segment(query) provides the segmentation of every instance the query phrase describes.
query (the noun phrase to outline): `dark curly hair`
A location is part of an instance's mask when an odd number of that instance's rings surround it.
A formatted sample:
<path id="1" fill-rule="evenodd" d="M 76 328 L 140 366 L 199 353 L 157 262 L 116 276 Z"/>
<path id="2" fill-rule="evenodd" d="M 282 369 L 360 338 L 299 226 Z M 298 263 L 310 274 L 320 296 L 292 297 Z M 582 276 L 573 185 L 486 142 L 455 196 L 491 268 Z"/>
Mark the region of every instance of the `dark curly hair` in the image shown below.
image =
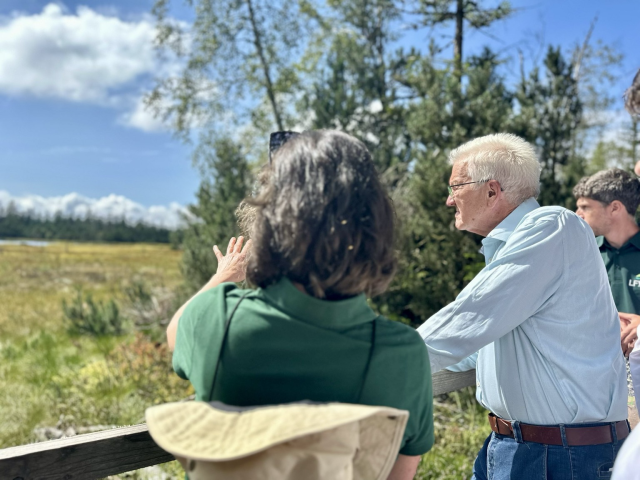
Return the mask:
<path id="1" fill-rule="evenodd" d="M 284 277 L 303 285 L 308 293 L 318 298 L 337 299 L 364 293 L 370 297 L 384 292 L 395 274 L 397 263 L 394 247 L 395 235 L 395 213 L 389 197 L 379 179 L 369 152 L 363 143 L 343 133 L 335 131 L 308 131 L 291 139 L 276 152 L 262 180 L 257 197 L 245 200 L 253 211 L 246 217 L 251 218 L 250 233 L 252 240 L 252 250 L 247 267 L 247 280 L 253 285 L 265 287 Z"/>
<path id="2" fill-rule="evenodd" d="M 630 215 L 634 215 L 640 203 L 640 183 L 637 177 L 628 172 L 618 168 L 611 168 L 599 172 L 589 177 L 583 177 L 576 185 L 573 190 L 573 194 L 576 199 L 583 197 L 592 199 L 608 205 L 615 200 L 620 201 Z"/>

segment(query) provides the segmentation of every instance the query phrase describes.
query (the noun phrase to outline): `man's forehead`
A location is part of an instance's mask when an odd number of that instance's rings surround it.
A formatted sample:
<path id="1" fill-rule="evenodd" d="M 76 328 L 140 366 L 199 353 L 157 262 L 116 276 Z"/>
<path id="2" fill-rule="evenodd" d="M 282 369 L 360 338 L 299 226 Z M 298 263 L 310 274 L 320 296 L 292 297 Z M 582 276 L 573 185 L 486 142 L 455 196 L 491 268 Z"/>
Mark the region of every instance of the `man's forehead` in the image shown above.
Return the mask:
<path id="1" fill-rule="evenodd" d="M 576 205 L 581 207 L 588 206 L 605 206 L 600 202 L 595 200 L 587 197 L 581 197 L 577 199 Z"/>
<path id="2" fill-rule="evenodd" d="M 466 164 L 462 163 L 455 163 L 452 168 L 452 170 L 450 178 L 453 180 L 467 180 L 468 178 L 467 168 Z"/>

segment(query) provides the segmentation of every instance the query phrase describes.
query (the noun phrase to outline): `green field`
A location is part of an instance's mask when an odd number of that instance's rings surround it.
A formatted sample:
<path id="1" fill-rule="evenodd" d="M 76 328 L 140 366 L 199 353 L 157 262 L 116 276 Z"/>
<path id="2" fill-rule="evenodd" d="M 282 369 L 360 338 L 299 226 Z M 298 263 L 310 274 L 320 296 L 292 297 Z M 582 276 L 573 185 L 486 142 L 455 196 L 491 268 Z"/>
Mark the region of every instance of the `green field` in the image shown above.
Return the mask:
<path id="1" fill-rule="evenodd" d="M 0 449 L 44 439 L 44 427 L 52 427 L 57 430 L 83 432 L 90 429 L 141 423 L 147 406 L 185 398 L 193 393 L 189 384 L 179 379 L 171 370 L 170 355 L 160 337 L 161 327 L 143 330 L 132 328 L 125 335 L 97 337 L 70 332 L 61 306 L 63 300 L 72 301 L 80 290 L 99 302 L 114 298 L 125 318 L 136 316 L 125 293 L 131 284 L 143 284 L 164 306 L 159 315 L 169 315 L 174 307 L 168 299 L 182 281 L 179 269 L 180 253 L 164 245 L 136 244 L 82 244 L 61 242 L 42 247 L 31 247 L 20 245 L 0 245 L 0 396 Z M 437 444 L 423 459 L 416 479 L 470 479 L 472 462 L 488 431 L 484 411 L 476 405 L 471 389 L 436 399 L 435 415 Z M 122 476 L 119 478 L 182 478 L 175 463 L 148 471 Z"/>

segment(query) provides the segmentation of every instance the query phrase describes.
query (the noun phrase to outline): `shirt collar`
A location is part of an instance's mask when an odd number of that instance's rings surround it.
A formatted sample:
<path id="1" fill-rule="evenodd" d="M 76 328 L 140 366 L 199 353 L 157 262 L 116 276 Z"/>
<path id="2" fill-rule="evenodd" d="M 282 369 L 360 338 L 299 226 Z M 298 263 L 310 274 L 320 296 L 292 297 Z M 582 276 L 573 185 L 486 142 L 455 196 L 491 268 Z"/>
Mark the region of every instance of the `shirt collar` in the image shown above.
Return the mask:
<path id="1" fill-rule="evenodd" d="M 532 197 L 523 202 L 514 210 L 487 235 L 487 238 L 494 238 L 501 241 L 506 242 L 509 237 L 514 231 L 525 215 L 540 207 L 537 201 Z"/>
<path id="2" fill-rule="evenodd" d="M 640 250 L 640 232 L 638 232 L 628 240 L 625 244 L 621 246 L 619 250 L 621 250 L 628 246 L 633 245 L 635 248 Z M 596 241 L 598 246 L 601 250 L 606 249 L 614 249 L 605 238 L 604 236 L 597 236 Z"/>
<path id="3" fill-rule="evenodd" d="M 283 277 L 276 283 L 261 290 L 269 302 L 295 318 L 324 328 L 338 329 L 339 330 L 370 322 L 378 317 L 368 305 L 364 293 L 347 299 L 333 301 L 317 299 L 298 290 L 287 277 Z"/>

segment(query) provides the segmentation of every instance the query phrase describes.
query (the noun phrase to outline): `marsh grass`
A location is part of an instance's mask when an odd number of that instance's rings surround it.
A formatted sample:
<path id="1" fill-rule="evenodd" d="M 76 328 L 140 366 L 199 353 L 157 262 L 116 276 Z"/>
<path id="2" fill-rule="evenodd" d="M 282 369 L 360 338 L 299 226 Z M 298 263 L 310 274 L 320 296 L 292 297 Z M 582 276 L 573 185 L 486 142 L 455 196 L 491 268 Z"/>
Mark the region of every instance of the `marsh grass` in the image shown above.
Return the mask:
<path id="1" fill-rule="evenodd" d="M 159 295 L 159 304 L 148 310 L 150 291 L 177 292 L 182 281 L 178 265 L 180 253 L 164 245 L 126 244 L 81 244 L 60 242 L 42 248 L 17 245 L 0 245 L 0 432 L 0 449 L 37 440 L 33 430 L 41 427 L 74 428 L 99 425 L 118 426 L 140 423 L 148 406 L 184 398 L 192 393 L 191 387 L 172 373 L 169 353 L 160 336 L 147 330 L 166 309 L 167 296 Z M 460 480 L 470 477 L 473 460 L 488 432 L 485 413 L 475 402 L 472 388 L 435 398 L 436 445 L 422 460 L 416 479 Z M 73 300 L 78 288 L 96 300 L 106 302 L 112 300 L 130 307 L 122 309 L 144 327 L 141 332 L 118 336 L 97 336 L 70 334 L 61 309 L 62 299 Z M 109 478 L 114 479 L 183 479 L 182 469 L 176 461 L 168 464 Z"/>
<path id="2" fill-rule="evenodd" d="M 133 244 L 81 244 L 60 242 L 44 247 L 32 247 L 21 245 L 0 245 L 0 440 L 0 448 L 28 443 L 37 440 L 33 430 L 40 427 L 76 428 L 97 425 L 125 425 L 142 422 L 145 408 L 151 405 L 184 398 L 191 394 L 191 387 L 172 373 L 169 354 L 166 347 L 141 334 L 90 336 L 70 333 L 61 308 L 63 300 L 72 301 L 79 288 L 98 302 L 126 301 L 126 288 L 134 279 L 152 288 L 176 289 L 182 281 L 178 265 L 180 253 L 165 245 Z M 176 465 L 162 468 L 161 473 L 176 470 Z M 127 478 L 144 478 L 137 473 Z"/>
<path id="3" fill-rule="evenodd" d="M 475 387 L 468 387 L 462 390 L 434 398 L 435 444 L 431 451 L 424 455 L 419 466 L 415 480 L 437 479 L 450 480 L 469 480 L 472 475 L 473 462 L 485 439 L 491 432 L 487 419 L 487 411 L 479 405 L 475 399 Z"/>

